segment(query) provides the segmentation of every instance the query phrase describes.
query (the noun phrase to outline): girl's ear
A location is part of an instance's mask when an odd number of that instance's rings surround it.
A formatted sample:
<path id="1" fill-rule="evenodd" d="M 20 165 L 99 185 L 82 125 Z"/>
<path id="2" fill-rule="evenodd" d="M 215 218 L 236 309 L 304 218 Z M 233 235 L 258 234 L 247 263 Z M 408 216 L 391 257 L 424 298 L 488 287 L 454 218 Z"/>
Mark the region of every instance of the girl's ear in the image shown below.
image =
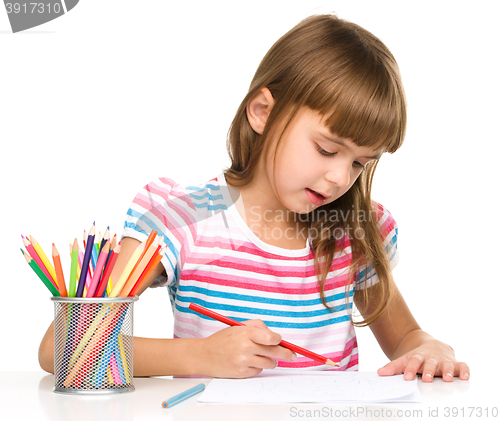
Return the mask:
<path id="1" fill-rule="evenodd" d="M 262 87 L 254 96 L 247 105 L 246 112 L 248 120 L 252 128 L 256 133 L 261 134 L 263 133 L 267 119 L 274 105 L 274 99 L 270 91 L 266 87 Z"/>

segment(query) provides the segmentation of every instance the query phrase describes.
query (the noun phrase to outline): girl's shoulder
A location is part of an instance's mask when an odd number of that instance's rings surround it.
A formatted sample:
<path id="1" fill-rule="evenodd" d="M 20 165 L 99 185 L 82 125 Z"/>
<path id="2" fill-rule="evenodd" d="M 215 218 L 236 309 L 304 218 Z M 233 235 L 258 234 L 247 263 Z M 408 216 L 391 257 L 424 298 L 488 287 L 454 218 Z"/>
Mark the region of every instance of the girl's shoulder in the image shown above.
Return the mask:
<path id="1" fill-rule="evenodd" d="M 396 245 L 397 239 L 398 229 L 397 224 L 393 216 L 389 210 L 384 206 L 376 201 L 372 201 L 372 217 L 376 224 L 378 228 L 381 238 L 384 243 Z"/>
<path id="2" fill-rule="evenodd" d="M 208 218 L 219 211 L 225 209 L 227 200 L 227 196 L 224 192 L 224 184 L 219 177 L 215 177 L 205 182 L 194 185 L 183 185 L 168 177 L 161 177 L 151 181 L 141 189 L 134 199 L 134 203 L 142 207 L 143 211 L 148 211 L 159 217 L 163 217 L 167 219 L 175 219 L 182 225 L 186 224 L 190 225 Z"/>

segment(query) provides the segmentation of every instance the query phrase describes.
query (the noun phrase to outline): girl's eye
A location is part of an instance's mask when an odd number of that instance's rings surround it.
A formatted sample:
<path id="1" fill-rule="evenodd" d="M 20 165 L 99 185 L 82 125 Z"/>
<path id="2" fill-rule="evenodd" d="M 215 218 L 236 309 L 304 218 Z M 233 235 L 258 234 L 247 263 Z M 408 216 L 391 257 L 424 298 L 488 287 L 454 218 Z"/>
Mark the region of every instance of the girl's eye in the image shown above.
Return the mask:
<path id="1" fill-rule="evenodd" d="M 322 155 L 327 156 L 332 156 L 336 154 L 336 152 L 329 152 L 320 147 L 317 143 L 316 145 L 316 148 Z M 358 161 L 353 161 L 353 165 L 356 169 L 357 168 L 364 170 L 365 168 L 365 166 Z"/>
<path id="2" fill-rule="evenodd" d="M 336 152 L 329 152 L 320 147 L 317 143 L 316 145 L 316 149 L 323 155 L 328 156 L 332 156 L 336 154 Z"/>
<path id="3" fill-rule="evenodd" d="M 357 168 L 359 168 L 363 170 L 365 169 L 365 166 L 361 164 L 361 163 L 357 161 L 353 161 L 353 166 Z"/>

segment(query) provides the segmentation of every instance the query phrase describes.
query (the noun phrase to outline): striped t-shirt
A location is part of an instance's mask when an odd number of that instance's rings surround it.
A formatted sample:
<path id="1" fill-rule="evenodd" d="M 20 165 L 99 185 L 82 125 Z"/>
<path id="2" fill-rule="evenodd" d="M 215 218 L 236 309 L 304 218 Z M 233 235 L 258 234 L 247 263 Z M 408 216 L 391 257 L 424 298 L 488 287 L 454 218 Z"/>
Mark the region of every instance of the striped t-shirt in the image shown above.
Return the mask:
<path id="1" fill-rule="evenodd" d="M 261 319 L 272 330 L 280 334 L 283 339 L 313 351 L 339 363 L 339 370 L 358 370 L 358 352 L 355 331 L 351 323 L 354 289 L 378 282 L 373 266 L 365 279 L 366 268 L 356 271 L 354 282 L 350 282 L 351 247 L 346 236 L 344 249 L 336 254 L 324 288 L 326 300 L 335 311 L 327 310 L 320 299 L 318 281 L 314 269 L 314 257 L 308 241 L 304 249 L 285 249 L 265 243 L 248 227 L 234 205 L 223 174 L 205 183 L 196 186 L 182 187 L 169 178 L 161 178 L 148 184 L 137 194 L 128 211 L 123 236 L 144 241 L 153 228 L 165 237 L 168 249 L 162 261 L 168 278 L 161 283 L 168 287 L 174 318 L 174 338 L 197 338 L 206 337 L 228 326 L 189 310 L 189 303 L 193 302 L 239 321 Z M 392 267 L 397 263 L 397 226 L 391 214 L 379 204 L 375 204 L 378 224 Z M 295 362 L 278 361 L 278 366 L 315 370 L 331 368 L 299 355 Z"/>

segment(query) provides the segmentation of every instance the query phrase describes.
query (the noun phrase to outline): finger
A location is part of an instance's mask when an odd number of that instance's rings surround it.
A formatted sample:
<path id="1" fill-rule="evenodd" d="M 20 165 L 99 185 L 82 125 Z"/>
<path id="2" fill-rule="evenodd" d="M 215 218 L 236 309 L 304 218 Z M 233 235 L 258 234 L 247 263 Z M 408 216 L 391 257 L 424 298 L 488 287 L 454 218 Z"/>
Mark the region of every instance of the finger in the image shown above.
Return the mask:
<path id="1" fill-rule="evenodd" d="M 297 358 L 297 354 L 287 348 L 280 346 L 273 345 L 273 346 L 262 345 L 258 345 L 258 348 L 256 354 L 262 356 L 269 357 L 275 359 L 279 359 L 287 361 L 295 361 Z"/>
<path id="2" fill-rule="evenodd" d="M 436 372 L 438 368 L 438 362 L 435 358 L 430 358 L 425 361 L 422 372 L 422 380 L 425 382 L 432 382 Z"/>
<path id="3" fill-rule="evenodd" d="M 460 379 L 463 380 L 469 380 L 470 374 L 470 370 L 467 364 L 463 362 L 460 362 L 455 365 L 455 374 L 458 374 Z"/>
<path id="4" fill-rule="evenodd" d="M 398 374 L 402 374 L 406 365 L 406 358 L 407 357 L 404 356 L 392 361 L 381 368 L 377 371 L 378 375 L 383 376 L 389 376 Z"/>
<path id="5" fill-rule="evenodd" d="M 264 369 L 275 369 L 278 363 L 275 359 L 265 356 L 259 355 L 255 355 L 250 362 L 250 366 L 255 368 Z"/>
<path id="6" fill-rule="evenodd" d="M 441 373 L 442 371 L 442 377 L 445 382 L 452 382 L 454 378 L 454 373 L 455 371 L 453 362 L 449 360 L 444 360 L 442 364 Z"/>
<path id="7" fill-rule="evenodd" d="M 254 319 L 250 320 L 244 321 L 242 323 L 248 326 L 251 326 L 263 329 L 269 329 L 265 323 L 262 320 L 258 319 Z"/>
<path id="8" fill-rule="evenodd" d="M 278 345 L 282 340 L 281 336 L 277 333 L 267 328 L 264 329 L 260 327 L 248 326 L 248 338 L 253 342 L 257 344 L 264 345 Z"/>
<path id="9" fill-rule="evenodd" d="M 425 359 L 424 354 L 416 353 L 408 357 L 406 366 L 404 372 L 404 379 L 409 381 L 414 379 L 416 375 L 420 370 L 424 363 Z"/>

